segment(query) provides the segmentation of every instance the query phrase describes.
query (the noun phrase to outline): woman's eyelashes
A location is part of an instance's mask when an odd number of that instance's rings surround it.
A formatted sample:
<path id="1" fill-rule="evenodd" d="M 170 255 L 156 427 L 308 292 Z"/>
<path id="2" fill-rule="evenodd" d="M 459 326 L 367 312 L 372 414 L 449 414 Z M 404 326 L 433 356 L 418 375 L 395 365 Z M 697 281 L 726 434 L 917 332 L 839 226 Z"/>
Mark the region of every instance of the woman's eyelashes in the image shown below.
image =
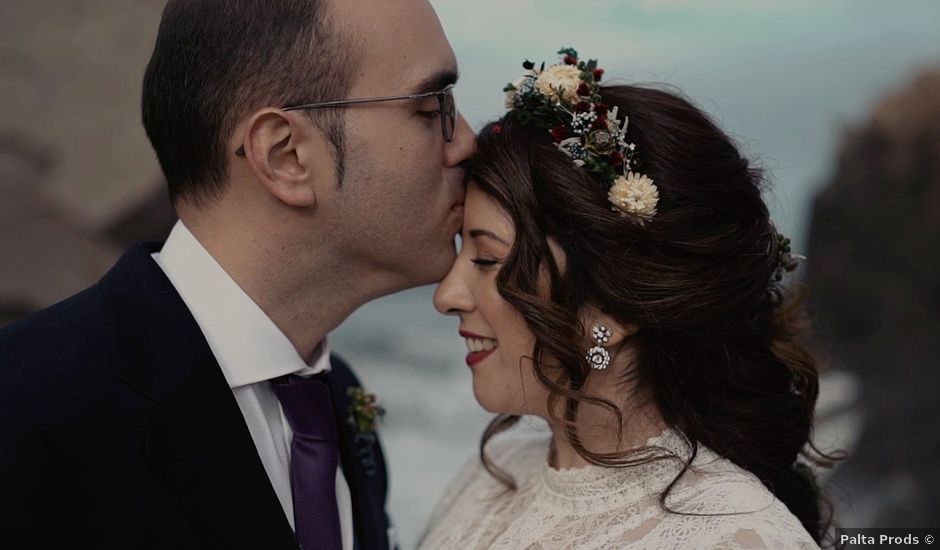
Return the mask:
<path id="1" fill-rule="evenodd" d="M 501 263 L 497 260 L 492 259 L 479 257 L 471 260 L 472 264 L 473 263 L 481 269 L 486 269 Z"/>

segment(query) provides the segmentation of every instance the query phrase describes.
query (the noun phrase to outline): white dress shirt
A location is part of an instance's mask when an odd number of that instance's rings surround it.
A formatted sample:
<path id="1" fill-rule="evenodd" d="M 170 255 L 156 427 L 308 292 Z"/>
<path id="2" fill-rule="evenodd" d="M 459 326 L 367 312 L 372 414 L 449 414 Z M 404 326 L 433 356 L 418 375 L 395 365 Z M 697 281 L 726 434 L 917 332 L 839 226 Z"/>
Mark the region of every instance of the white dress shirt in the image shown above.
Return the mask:
<path id="1" fill-rule="evenodd" d="M 202 331 L 231 389 L 244 417 L 262 463 L 290 524 L 294 529 L 294 518 L 289 468 L 292 431 L 279 402 L 269 384 L 269 380 L 290 373 L 306 376 L 330 370 L 329 346 L 326 338 L 320 343 L 310 364 L 304 361 L 286 336 L 263 311 L 236 283 L 197 240 L 181 221 L 177 221 L 161 251 L 152 255 L 180 295 Z M 338 466 L 336 477 L 336 492 L 339 511 L 343 548 L 349 550 L 353 548 L 353 524 L 351 494 L 342 470 Z"/>

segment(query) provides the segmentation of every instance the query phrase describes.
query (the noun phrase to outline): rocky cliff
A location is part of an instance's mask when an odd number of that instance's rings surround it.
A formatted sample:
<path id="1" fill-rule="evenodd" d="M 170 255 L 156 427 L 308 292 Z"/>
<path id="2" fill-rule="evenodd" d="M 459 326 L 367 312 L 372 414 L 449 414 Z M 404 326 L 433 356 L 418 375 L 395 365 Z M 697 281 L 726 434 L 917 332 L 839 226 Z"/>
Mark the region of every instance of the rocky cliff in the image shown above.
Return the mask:
<path id="1" fill-rule="evenodd" d="M 854 455 L 832 479 L 834 493 L 847 492 L 854 526 L 933 526 L 940 521 L 940 419 L 940 342 L 940 67 L 923 73 L 876 104 L 868 120 L 845 131 L 833 172 L 814 204 L 808 248 L 807 281 L 811 291 L 817 344 L 835 367 L 854 371 L 861 381 L 865 429 Z"/>

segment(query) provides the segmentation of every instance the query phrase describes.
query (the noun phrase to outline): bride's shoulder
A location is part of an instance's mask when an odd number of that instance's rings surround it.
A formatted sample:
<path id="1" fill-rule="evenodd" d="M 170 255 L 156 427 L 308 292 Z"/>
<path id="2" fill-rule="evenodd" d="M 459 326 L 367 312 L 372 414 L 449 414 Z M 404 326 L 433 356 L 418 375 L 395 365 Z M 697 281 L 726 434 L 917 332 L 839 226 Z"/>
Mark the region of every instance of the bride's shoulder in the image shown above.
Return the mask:
<path id="1" fill-rule="evenodd" d="M 781 504 L 774 495 L 760 480 L 757 476 L 726 458 L 722 457 L 705 447 L 701 447 L 701 452 L 690 469 L 686 471 L 677 483 L 674 494 L 688 506 L 699 512 L 727 514 L 753 514 L 776 509 L 775 504 Z"/>
<path id="2" fill-rule="evenodd" d="M 709 503 L 716 507 L 734 507 L 743 502 L 761 508 L 773 501 L 773 495 L 754 474 L 705 447 L 700 447 L 700 452 L 689 469 L 677 483 L 676 493 L 686 495 L 690 502 Z M 732 510 L 722 508 L 720 512 L 728 512 Z"/>
<path id="3" fill-rule="evenodd" d="M 800 548 L 819 548 L 796 516 L 751 472 L 705 449 L 702 463 L 696 462 L 696 467 L 689 470 L 677 484 L 676 489 L 666 501 L 670 508 L 680 512 L 700 515 L 708 526 L 705 531 L 711 533 L 713 547 L 730 548 Z"/>

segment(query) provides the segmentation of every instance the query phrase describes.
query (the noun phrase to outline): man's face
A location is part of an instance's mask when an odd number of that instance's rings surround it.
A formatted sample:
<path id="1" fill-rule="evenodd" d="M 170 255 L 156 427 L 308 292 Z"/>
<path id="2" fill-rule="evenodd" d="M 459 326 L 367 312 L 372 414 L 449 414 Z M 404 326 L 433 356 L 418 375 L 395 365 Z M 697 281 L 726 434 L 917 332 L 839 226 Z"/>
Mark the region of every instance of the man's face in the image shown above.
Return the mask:
<path id="1" fill-rule="evenodd" d="M 455 258 L 454 238 L 462 222 L 464 188 L 462 162 L 469 157 L 476 143 L 473 133 L 464 119 L 459 115 L 453 142 L 445 142 L 442 134 L 437 97 L 359 105 L 346 110 L 346 175 L 331 207 L 337 231 L 333 236 L 343 242 L 346 259 L 389 281 L 397 289 L 435 282 L 445 275 Z M 349 98 L 406 95 L 440 90 L 456 79 L 457 61 L 432 7 L 424 0 L 385 1 L 375 2 L 334 2 L 334 9 L 341 24 L 349 26 L 360 38 L 362 61 L 350 91 Z"/>

